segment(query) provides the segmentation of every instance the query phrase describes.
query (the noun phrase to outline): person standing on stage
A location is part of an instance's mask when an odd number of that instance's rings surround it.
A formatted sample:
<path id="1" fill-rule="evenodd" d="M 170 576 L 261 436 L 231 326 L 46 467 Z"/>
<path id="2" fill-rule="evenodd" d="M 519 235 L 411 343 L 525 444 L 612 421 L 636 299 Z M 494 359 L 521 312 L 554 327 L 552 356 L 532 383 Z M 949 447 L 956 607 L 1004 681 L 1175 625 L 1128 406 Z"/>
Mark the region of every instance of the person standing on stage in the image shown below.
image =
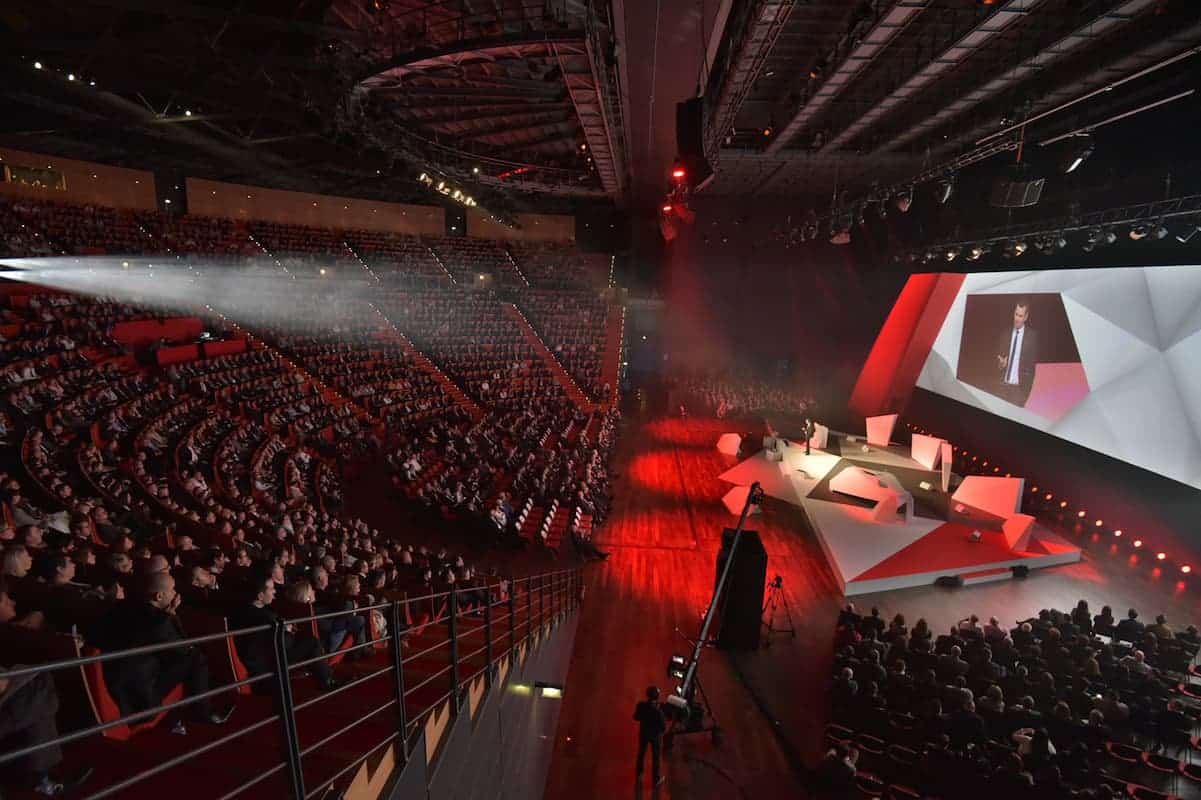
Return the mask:
<path id="1" fill-rule="evenodd" d="M 658 786 L 664 784 L 665 778 L 661 773 L 661 755 L 662 739 L 667 727 L 667 722 L 661 707 L 658 702 L 660 692 L 657 686 L 649 686 L 646 691 L 646 700 L 639 702 L 636 706 L 633 719 L 639 723 L 639 745 L 636 766 L 636 776 L 640 781 L 644 768 L 646 750 L 650 748 L 652 759 L 653 786 Z"/>
<path id="2" fill-rule="evenodd" d="M 1024 406 L 1031 392 L 1035 374 L 1035 368 L 1039 358 L 1038 336 L 1036 331 L 1028 325 L 1030 301 L 1022 299 L 1015 303 L 1011 326 L 1007 326 L 999 340 L 996 362 L 1000 380 L 999 395 L 1015 405 Z"/>

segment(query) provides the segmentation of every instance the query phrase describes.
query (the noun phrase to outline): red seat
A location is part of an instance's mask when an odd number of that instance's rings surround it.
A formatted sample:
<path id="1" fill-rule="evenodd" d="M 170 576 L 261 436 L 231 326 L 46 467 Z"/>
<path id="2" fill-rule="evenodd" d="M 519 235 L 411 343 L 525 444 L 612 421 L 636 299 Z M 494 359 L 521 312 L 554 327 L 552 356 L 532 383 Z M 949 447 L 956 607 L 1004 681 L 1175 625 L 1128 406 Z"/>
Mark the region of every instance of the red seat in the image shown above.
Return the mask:
<path id="1" fill-rule="evenodd" d="M 123 714 L 108 690 L 103 673 L 103 662 L 90 662 L 81 666 L 92 708 L 99 723 L 111 722 L 121 718 Z M 163 711 L 137 722 L 112 726 L 101 732 L 104 737 L 116 740 L 124 741 L 139 733 L 157 726 L 167 715 L 167 711 Z M 168 705 L 184 698 L 183 684 L 178 684 L 162 700 L 162 705 Z M 86 656 L 100 655 L 100 651 L 93 647 L 87 647 L 79 655 Z"/>

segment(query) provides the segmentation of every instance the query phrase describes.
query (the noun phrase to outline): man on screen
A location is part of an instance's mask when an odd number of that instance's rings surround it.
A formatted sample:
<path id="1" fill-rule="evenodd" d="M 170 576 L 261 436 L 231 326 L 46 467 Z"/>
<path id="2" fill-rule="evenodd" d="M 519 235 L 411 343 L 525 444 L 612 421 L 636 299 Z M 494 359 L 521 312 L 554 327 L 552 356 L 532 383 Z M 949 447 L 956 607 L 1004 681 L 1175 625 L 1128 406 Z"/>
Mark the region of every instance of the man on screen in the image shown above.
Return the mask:
<path id="1" fill-rule="evenodd" d="M 1001 337 L 996 358 L 1000 381 L 1000 396 L 1016 405 L 1024 406 L 1032 387 L 1038 355 L 1038 341 L 1037 332 L 1028 326 L 1029 312 L 1029 300 L 1022 299 L 1015 304 L 1011 326 Z"/>

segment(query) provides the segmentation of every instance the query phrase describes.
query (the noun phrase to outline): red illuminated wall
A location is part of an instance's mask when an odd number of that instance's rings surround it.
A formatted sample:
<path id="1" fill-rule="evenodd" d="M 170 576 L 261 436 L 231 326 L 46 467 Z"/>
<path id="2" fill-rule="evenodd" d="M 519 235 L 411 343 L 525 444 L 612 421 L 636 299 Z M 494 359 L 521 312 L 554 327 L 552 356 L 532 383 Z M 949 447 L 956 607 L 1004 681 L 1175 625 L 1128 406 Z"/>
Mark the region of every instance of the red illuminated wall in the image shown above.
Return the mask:
<path id="1" fill-rule="evenodd" d="M 963 274 L 928 273 L 911 275 L 886 320 L 867 358 L 851 396 L 850 405 L 852 413 L 861 416 L 902 411 L 907 403 L 925 361 L 964 278 Z"/>

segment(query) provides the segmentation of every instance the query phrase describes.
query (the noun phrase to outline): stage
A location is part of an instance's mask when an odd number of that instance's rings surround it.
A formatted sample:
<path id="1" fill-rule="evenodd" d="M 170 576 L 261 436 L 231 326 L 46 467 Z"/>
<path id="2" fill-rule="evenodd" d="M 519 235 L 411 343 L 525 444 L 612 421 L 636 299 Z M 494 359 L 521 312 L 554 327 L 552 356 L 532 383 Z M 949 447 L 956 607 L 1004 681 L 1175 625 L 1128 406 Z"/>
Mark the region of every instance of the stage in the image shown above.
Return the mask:
<path id="1" fill-rule="evenodd" d="M 908 449 L 894 444 L 884 447 L 867 445 L 863 438 L 831 432 L 825 450 L 812 449 L 808 456 L 802 443 L 778 444 L 775 453 L 762 449 L 721 474 L 719 479 L 743 488 L 758 480 L 766 495 L 803 509 L 834 574 L 846 596 L 934 584 L 941 577 L 961 578 L 966 585 L 1012 578 L 1014 566 L 1031 570 L 1078 562 L 1082 549 L 1034 521 L 1028 536 L 1006 538 L 1004 516 L 959 501 L 941 490 L 941 471 L 927 469 L 909 456 Z M 893 497 L 904 513 L 879 513 L 877 501 L 847 492 L 846 486 L 867 485 L 882 496 Z M 952 477 L 952 494 L 959 479 Z"/>

